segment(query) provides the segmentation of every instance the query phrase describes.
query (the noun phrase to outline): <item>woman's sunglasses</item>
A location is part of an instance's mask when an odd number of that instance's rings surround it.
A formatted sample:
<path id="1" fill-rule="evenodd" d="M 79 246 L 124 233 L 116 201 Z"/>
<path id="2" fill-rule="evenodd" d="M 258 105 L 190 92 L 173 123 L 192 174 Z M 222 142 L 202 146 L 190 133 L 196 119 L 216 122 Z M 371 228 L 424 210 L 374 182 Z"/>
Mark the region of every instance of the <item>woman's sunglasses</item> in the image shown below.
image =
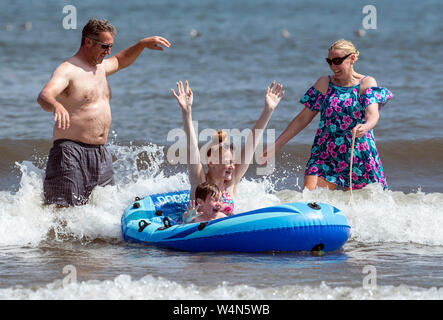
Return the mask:
<path id="1" fill-rule="evenodd" d="M 337 57 L 332 59 L 326 58 L 326 62 L 330 65 L 334 64 L 335 65 L 339 65 L 343 63 L 343 61 L 351 55 L 354 53 L 351 53 L 343 57 Z"/>
<path id="2" fill-rule="evenodd" d="M 95 39 L 88 37 L 90 39 L 94 41 L 95 43 L 100 45 L 103 50 L 107 50 L 111 48 L 112 48 L 113 44 L 106 44 L 99 41 Z"/>

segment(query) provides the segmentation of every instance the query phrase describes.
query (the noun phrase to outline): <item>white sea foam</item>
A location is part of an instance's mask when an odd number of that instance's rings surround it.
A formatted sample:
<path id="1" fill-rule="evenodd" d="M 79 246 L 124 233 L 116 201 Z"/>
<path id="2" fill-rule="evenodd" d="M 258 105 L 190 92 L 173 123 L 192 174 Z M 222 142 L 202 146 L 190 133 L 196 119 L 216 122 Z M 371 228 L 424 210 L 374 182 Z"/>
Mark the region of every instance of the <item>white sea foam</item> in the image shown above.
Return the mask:
<path id="1" fill-rule="evenodd" d="M 148 194 L 178 190 L 189 188 L 189 184 L 185 173 L 181 173 L 165 178 L 159 167 L 163 160 L 157 155 L 159 150 L 157 146 L 127 147 L 111 146 L 114 154 L 118 152 L 119 160 L 114 164 L 116 182 L 115 186 L 99 187 L 94 189 L 87 205 L 59 210 L 52 206 L 43 206 L 43 190 L 44 170 L 38 168 L 31 162 L 25 161 L 17 165 L 21 172 L 20 186 L 17 193 L 0 191 L 0 245 L 24 245 L 37 246 L 52 233 L 56 238 L 63 239 L 67 237 L 81 240 L 108 239 L 121 239 L 120 219 L 125 208 L 133 201 L 135 196 L 143 196 Z M 137 169 L 137 158 L 143 154 L 148 154 L 150 164 L 144 169 Z M 156 155 L 150 159 L 149 155 Z"/>
<path id="2" fill-rule="evenodd" d="M 53 223 L 53 218 L 51 214 L 45 214 L 50 212 L 42 207 L 42 175 L 41 171 L 31 163 L 26 161 L 19 166 L 22 172 L 22 176 L 18 192 L 14 194 L 7 192 L 0 192 L 0 245 L 29 244 L 37 244 L 45 238 L 47 232 Z"/>
<path id="3" fill-rule="evenodd" d="M 405 285 L 393 286 L 379 286 L 369 289 L 362 287 L 333 287 L 324 282 L 317 286 L 288 285 L 280 287 L 258 288 L 247 285 L 230 285 L 226 282 L 213 286 L 197 286 L 193 284 L 182 284 L 162 278 L 158 278 L 148 275 L 136 280 L 127 275 L 120 275 L 112 280 L 99 281 L 93 280 L 82 282 L 74 282 L 64 285 L 62 280 L 57 280 L 44 286 L 29 288 L 15 287 L 0 289 L 0 299 L 23 300 L 74 300 L 78 299 L 87 300 L 95 300 L 99 299 L 108 300 L 130 299 L 137 300 L 143 299 L 150 300 L 164 299 L 169 300 L 221 300 L 225 299 L 240 300 L 306 300 L 310 299 L 331 300 L 354 300 L 413 299 L 432 299 L 439 300 L 443 299 L 443 287 L 420 288 Z"/>
<path id="4" fill-rule="evenodd" d="M 443 245 L 443 198 L 443 193 L 433 193 L 427 194 L 420 191 L 406 194 L 398 191 L 384 191 L 380 185 L 374 183 L 361 190 L 354 190 L 351 204 L 349 204 L 351 193 L 340 191 L 330 191 L 326 189 L 319 189 L 312 191 L 295 192 L 286 190 L 276 193 L 283 202 L 310 201 L 324 202 L 339 208 L 345 214 L 351 227 L 351 239 L 366 243 L 385 242 L 413 243 L 439 246 Z"/>
<path id="5" fill-rule="evenodd" d="M 52 206 L 43 206 L 43 186 L 44 171 L 38 168 L 28 161 L 17 164 L 22 174 L 19 188 L 16 193 L 4 191 L 0 192 L 0 245 L 26 245 L 37 246 L 51 234 L 58 238 L 121 240 L 120 221 L 124 209 L 133 201 L 135 196 L 189 189 L 189 182 L 186 171 L 166 177 L 160 168 L 163 162 L 161 148 L 154 145 L 133 147 L 111 145 L 114 154 L 118 154 L 118 160 L 114 164 L 116 185 L 95 188 L 88 205 L 58 210 Z M 375 184 L 353 192 L 353 204 L 349 205 L 350 192 L 322 190 L 308 191 L 289 190 L 276 191 L 271 180 L 265 179 L 243 180 L 239 186 L 236 198 L 236 211 L 241 212 L 285 202 L 310 201 L 324 202 L 335 206 L 343 211 L 351 226 L 351 239 L 364 243 L 385 242 L 412 243 L 443 246 L 443 194 L 439 193 L 426 194 L 420 191 L 407 194 L 395 191 L 383 191 L 381 186 Z M 140 158 L 144 158 L 140 169 Z"/>

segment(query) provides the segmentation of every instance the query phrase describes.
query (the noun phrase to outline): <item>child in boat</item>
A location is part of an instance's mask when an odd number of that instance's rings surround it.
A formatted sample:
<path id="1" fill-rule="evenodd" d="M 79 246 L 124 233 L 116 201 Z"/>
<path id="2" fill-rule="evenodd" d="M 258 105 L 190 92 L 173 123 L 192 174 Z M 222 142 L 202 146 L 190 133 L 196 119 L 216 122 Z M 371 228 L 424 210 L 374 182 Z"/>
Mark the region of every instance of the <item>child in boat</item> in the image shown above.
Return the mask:
<path id="1" fill-rule="evenodd" d="M 226 217 L 227 215 L 220 211 L 222 206 L 221 199 L 222 193 L 218 186 L 212 183 L 207 182 L 203 182 L 196 187 L 195 194 L 195 200 L 191 200 L 186 210 L 183 215 L 183 221 L 186 223 L 193 223 L 198 222 L 209 221 L 215 219 Z"/>

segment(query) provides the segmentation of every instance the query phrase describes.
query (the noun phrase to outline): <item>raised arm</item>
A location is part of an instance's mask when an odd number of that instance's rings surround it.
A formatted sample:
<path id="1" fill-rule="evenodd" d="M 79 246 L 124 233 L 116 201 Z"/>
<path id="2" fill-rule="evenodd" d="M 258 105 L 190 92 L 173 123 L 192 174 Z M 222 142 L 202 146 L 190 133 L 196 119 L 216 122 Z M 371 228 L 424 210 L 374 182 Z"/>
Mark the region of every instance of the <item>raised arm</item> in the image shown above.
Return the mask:
<path id="1" fill-rule="evenodd" d="M 318 111 L 312 111 L 308 108 L 304 107 L 295 118 L 291 121 L 287 127 L 281 134 L 277 139 L 274 144 L 267 148 L 259 158 L 260 164 L 263 164 L 275 157 L 275 156 L 283 146 L 304 129 L 313 119 L 318 113 Z M 314 87 L 315 89 L 324 94 L 327 90 L 329 85 L 329 80 L 328 76 L 322 76 L 315 82 Z"/>
<path id="2" fill-rule="evenodd" d="M 183 84 L 180 80 L 177 84 L 177 94 L 172 88 L 171 90 L 174 96 L 177 100 L 182 110 L 183 125 L 187 138 L 187 160 L 189 173 L 189 177 L 191 185 L 191 198 L 193 200 L 194 190 L 198 184 L 205 181 L 205 176 L 204 169 L 201 163 L 200 156 L 200 152 L 198 146 L 198 142 L 192 120 L 192 112 L 193 94 L 187 80 L 186 83 L 186 88 L 183 87 Z"/>
<path id="3" fill-rule="evenodd" d="M 43 88 L 39 94 L 37 100 L 43 110 L 54 113 L 54 122 L 57 122 L 58 128 L 65 129 L 69 128 L 70 124 L 70 118 L 68 112 L 63 105 L 56 100 L 56 97 L 64 91 L 68 87 L 69 83 L 69 64 L 66 62 L 64 62 L 54 71 L 49 81 Z"/>
<path id="4" fill-rule="evenodd" d="M 123 50 L 114 56 L 110 58 L 105 60 L 105 65 L 106 75 L 108 76 L 122 69 L 127 67 L 133 63 L 138 57 L 145 48 L 153 50 L 158 50 L 162 51 L 164 50 L 162 46 L 169 48 L 170 44 L 167 39 L 157 36 L 152 36 L 141 40 L 135 44 Z"/>
<path id="5" fill-rule="evenodd" d="M 282 91 L 282 86 L 279 82 L 274 88 L 275 80 L 267 89 L 265 97 L 265 105 L 263 110 L 259 118 L 246 139 L 244 147 L 242 148 L 240 164 L 236 164 L 234 174 L 234 180 L 237 184 L 242 178 L 246 172 L 252 160 L 257 146 L 263 135 L 263 132 L 267 125 L 271 117 L 274 110 L 284 95 L 284 91 Z"/>

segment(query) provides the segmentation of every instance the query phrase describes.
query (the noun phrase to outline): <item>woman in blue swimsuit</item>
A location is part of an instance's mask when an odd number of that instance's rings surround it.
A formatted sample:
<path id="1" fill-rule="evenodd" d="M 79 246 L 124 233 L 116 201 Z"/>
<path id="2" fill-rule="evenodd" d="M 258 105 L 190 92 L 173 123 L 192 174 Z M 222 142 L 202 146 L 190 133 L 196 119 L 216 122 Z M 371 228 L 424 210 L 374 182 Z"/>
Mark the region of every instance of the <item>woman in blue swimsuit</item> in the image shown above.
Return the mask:
<path id="1" fill-rule="evenodd" d="M 320 187 L 326 187 L 332 190 L 338 187 L 347 190 L 350 185 L 350 160 L 353 133 L 356 135 L 353 155 L 352 176 L 352 189 L 360 189 L 370 183 L 380 183 L 384 188 L 388 188 L 380 158 L 376 147 L 373 130 L 379 119 L 379 108 L 393 96 L 391 92 L 383 87 L 379 87 L 373 77 L 365 76 L 354 71 L 354 65 L 358 58 L 359 53 L 351 42 L 342 39 L 335 42 L 329 49 L 327 61 L 334 75 L 320 77 L 314 85 L 305 94 L 300 101 L 305 107 L 292 121 L 278 138 L 273 146 L 264 155 L 264 160 L 274 156 L 276 152 L 309 124 L 317 114 L 321 116 L 312 147 L 310 158 L 307 163 L 305 173 L 304 186 L 310 190 Z"/>

